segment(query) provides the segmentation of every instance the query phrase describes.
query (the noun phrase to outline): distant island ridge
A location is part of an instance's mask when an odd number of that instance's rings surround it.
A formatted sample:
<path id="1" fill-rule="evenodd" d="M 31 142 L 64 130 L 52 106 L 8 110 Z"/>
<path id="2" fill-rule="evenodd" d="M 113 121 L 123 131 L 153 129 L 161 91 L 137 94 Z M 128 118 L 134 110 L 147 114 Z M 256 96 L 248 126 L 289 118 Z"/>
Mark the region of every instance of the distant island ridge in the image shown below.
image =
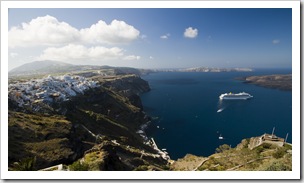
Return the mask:
<path id="1" fill-rule="evenodd" d="M 9 76 L 27 75 L 44 74 L 48 73 L 71 72 L 75 72 L 92 70 L 105 69 L 110 69 L 112 68 L 118 70 L 122 68 L 125 72 L 127 68 L 133 73 L 139 71 L 135 74 L 146 74 L 156 72 L 251 72 L 254 70 L 250 68 L 230 68 L 210 67 L 206 67 L 200 66 L 202 67 L 180 68 L 175 68 L 167 69 L 169 68 L 151 69 L 142 69 L 136 68 L 138 69 L 127 67 L 114 67 L 110 66 L 88 65 L 76 65 L 63 62 L 59 61 L 47 60 L 41 61 L 34 61 L 30 63 L 24 64 L 11 70 L 8 72 Z"/>
<path id="2" fill-rule="evenodd" d="M 260 86 L 268 88 L 278 89 L 282 90 L 291 91 L 292 89 L 292 75 L 290 74 L 283 75 L 281 74 L 278 74 L 274 75 L 269 75 L 255 76 L 251 76 L 239 78 L 236 78 L 242 81 L 244 81 L 244 83 L 254 84 Z"/>

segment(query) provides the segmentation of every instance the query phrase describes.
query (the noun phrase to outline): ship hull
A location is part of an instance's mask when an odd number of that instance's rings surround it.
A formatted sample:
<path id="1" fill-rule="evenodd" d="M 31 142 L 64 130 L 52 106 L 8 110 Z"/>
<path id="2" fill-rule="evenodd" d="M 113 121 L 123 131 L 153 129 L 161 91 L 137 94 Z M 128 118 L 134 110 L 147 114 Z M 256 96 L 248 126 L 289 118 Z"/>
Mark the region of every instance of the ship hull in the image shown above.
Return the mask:
<path id="1" fill-rule="evenodd" d="M 226 100 L 246 100 L 251 98 L 253 97 L 222 97 L 219 99 Z"/>
<path id="2" fill-rule="evenodd" d="M 236 94 L 228 93 L 230 94 L 226 93 L 221 95 L 218 97 L 222 100 L 246 100 L 251 98 L 254 97 L 250 95 L 250 94 L 242 92 L 242 93 Z"/>

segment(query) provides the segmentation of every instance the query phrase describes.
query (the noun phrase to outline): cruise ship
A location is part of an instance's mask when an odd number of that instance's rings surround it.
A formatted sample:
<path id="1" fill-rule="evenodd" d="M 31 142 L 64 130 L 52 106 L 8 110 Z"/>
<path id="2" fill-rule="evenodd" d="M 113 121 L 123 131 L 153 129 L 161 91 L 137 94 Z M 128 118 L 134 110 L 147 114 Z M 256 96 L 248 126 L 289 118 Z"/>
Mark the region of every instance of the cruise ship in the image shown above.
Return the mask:
<path id="1" fill-rule="evenodd" d="M 223 99 L 228 100 L 234 100 L 241 99 L 245 100 L 254 97 L 249 94 L 244 92 L 238 93 L 237 94 L 233 93 L 230 92 L 230 93 L 221 94 L 219 97 L 222 101 Z"/>

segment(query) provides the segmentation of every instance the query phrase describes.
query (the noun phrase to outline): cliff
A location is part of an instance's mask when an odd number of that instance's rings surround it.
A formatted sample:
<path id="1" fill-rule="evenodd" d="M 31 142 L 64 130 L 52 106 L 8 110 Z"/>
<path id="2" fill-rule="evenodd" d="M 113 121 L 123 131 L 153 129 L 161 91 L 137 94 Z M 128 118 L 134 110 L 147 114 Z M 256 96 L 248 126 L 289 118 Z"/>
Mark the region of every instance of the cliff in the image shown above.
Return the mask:
<path id="1" fill-rule="evenodd" d="M 59 164 L 69 165 L 74 170 L 84 169 L 89 170 L 133 170 L 137 169 L 158 170 L 163 170 L 167 165 L 167 160 L 163 159 L 155 149 L 151 147 L 145 139 L 137 133 L 141 126 L 151 119 L 143 113 L 141 103 L 138 93 L 149 91 L 149 84 L 136 75 L 126 75 L 107 77 L 101 75 L 90 78 L 93 81 L 98 83 L 95 87 L 91 87 L 74 96 L 70 96 L 65 100 L 54 100 L 51 102 L 41 102 L 40 109 L 35 110 L 27 105 L 19 105 L 19 94 L 17 102 L 12 99 L 9 102 L 9 119 L 8 123 L 9 127 L 9 170 L 21 170 L 24 164 L 35 160 L 35 165 L 32 169 L 37 170 Z M 35 93 L 36 87 L 29 87 L 20 93 Z M 33 95 L 29 94 L 25 96 L 24 101 L 31 101 Z M 58 97 L 65 93 L 61 93 L 55 96 Z M 57 84 L 62 85 L 63 81 Z M 84 84 L 79 83 L 79 87 Z"/>

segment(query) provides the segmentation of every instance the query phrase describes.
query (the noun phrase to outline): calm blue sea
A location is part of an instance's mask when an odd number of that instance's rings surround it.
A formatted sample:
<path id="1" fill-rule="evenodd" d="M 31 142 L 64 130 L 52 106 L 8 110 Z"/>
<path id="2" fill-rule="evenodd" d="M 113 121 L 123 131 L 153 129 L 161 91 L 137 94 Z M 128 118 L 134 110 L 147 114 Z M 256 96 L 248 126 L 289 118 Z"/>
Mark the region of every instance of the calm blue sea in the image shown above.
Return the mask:
<path id="1" fill-rule="evenodd" d="M 197 155 L 207 156 L 214 153 L 216 148 L 222 144 L 227 144 L 235 147 L 243 139 L 261 135 L 265 133 L 271 133 L 274 126 L 276 135 L 284 138 L 288 132 L 289 134 L 287 142 L 292 142 L 292 93 L 289 91 L 282 91 L 275 89 L 269 89 L 249 84 L 242 83 L 242 81 L 235 80 L 236 77 L 255 75 L 276 74 L 287 74 L 291 73 L 291 69 L 275 69 L 271 70 L 263 69 L 257 69 L 253 72 L 233 72 L 211 73 L 201 73 L 161 72 L 144 76 L 142 77 L 150 83 L 151 91 L 140 96 L 142 100 L 145 112 L 154 118 L 147 131 L 147 135 L 154 138 L 159 148 L 166 148 L 172 159 L 180 158 L 189 153 Z M 238 93 L 244 91 L 254 96 L 251 100 L 225 101 L 219 101 L 219 95 L 223 93 L 230 92 Z M 220 135 L 225 138 L 222 141 L 218 138 Z M 218 109 L 224 109 L 218 113 Z"/>

